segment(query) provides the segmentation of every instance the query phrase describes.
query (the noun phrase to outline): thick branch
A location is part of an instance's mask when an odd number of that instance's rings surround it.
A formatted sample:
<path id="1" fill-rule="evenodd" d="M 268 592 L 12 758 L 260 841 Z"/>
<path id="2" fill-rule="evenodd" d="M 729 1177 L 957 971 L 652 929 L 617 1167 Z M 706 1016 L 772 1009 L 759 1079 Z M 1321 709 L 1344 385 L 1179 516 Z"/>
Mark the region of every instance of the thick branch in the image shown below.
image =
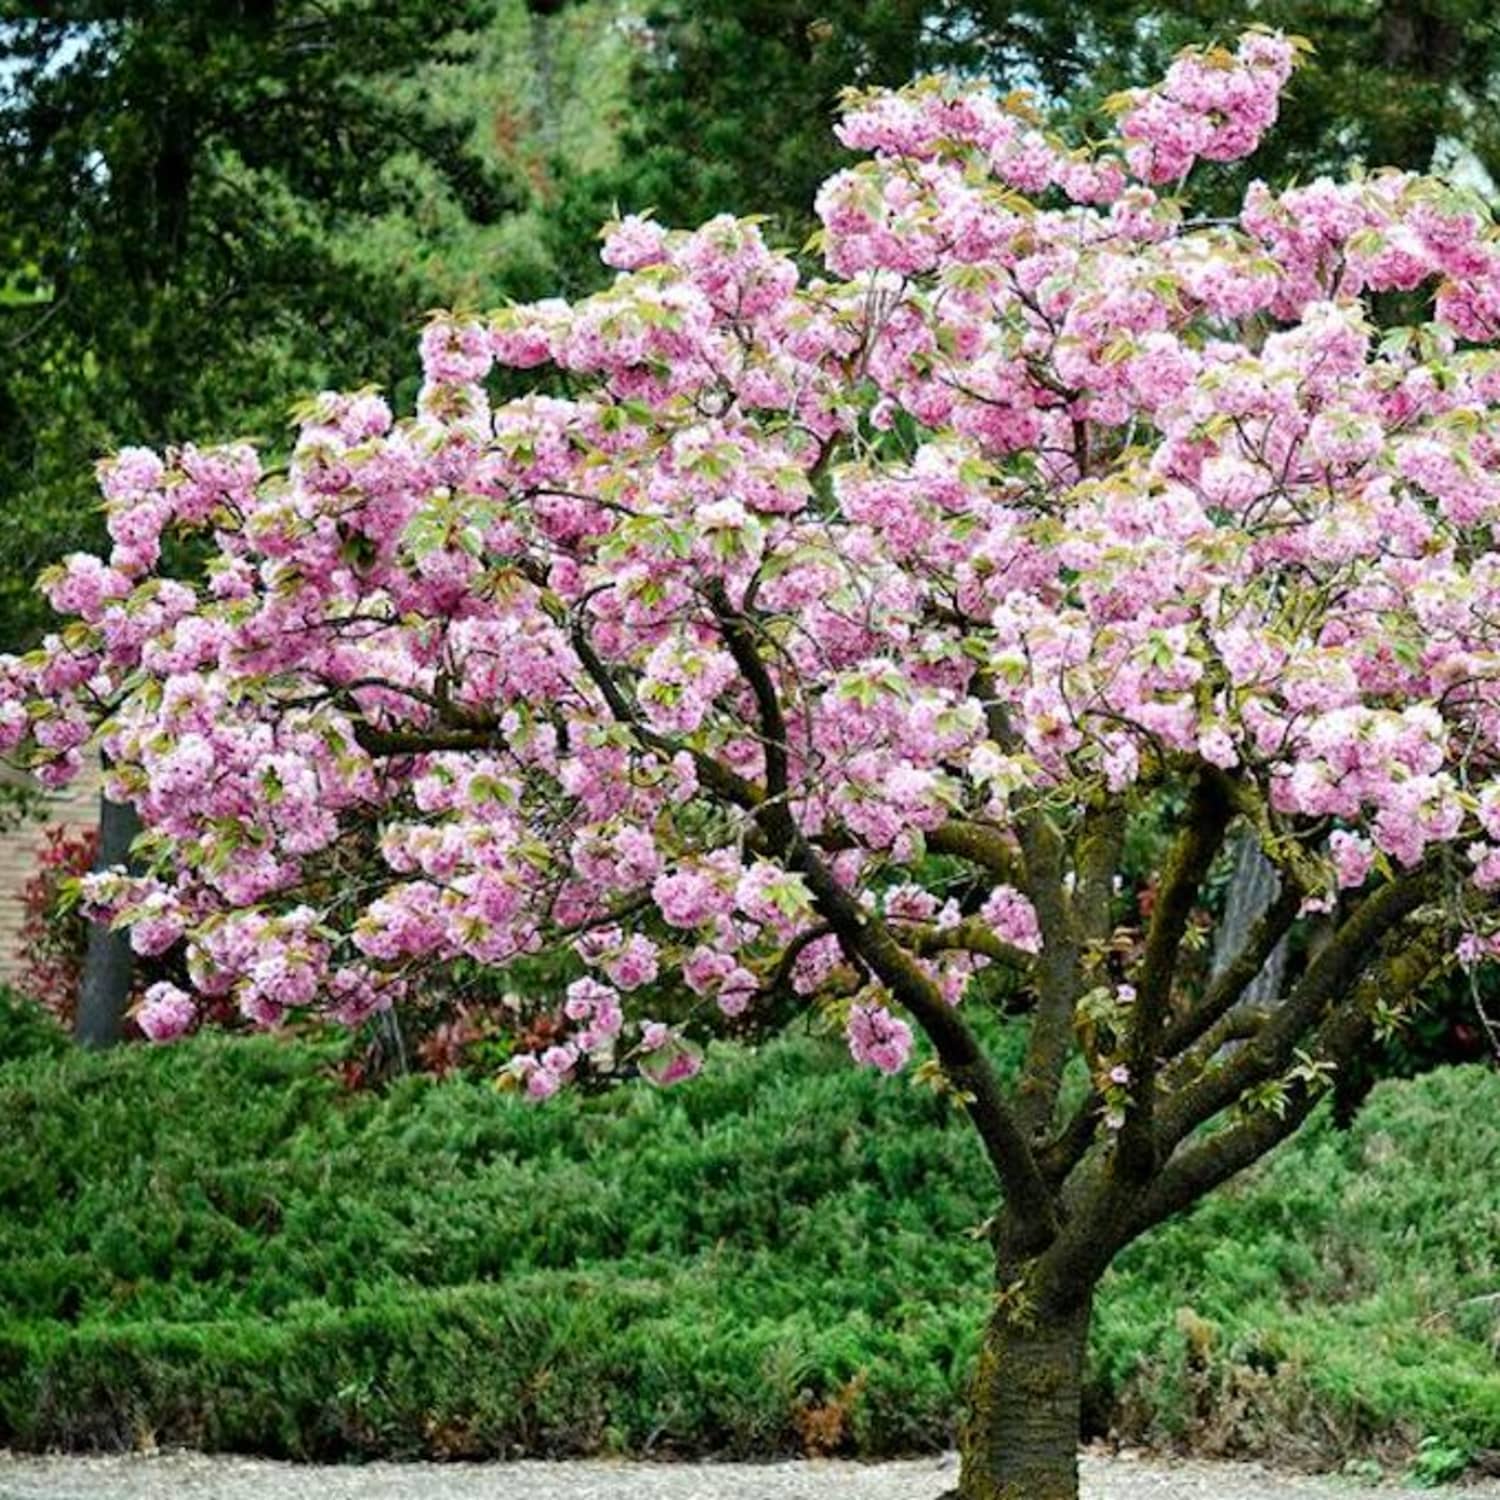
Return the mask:
<path id="1" fill-rule="evenodd" d="M 1022 888 L 1036 910 L 1043 946 L 1035 968 L 1038 999 L 1019 1085 L 1017 1113 L 1025 1132 L 1033 1139 L 1044 1131 L 1053 1115 L 1065 1065 L 1074 1006 L 1079 992 L 1079 938 L 1066 886 L 1066 846 L 1043 809 L 1018 810 L 1014 822 L 1023 857 Z M 1017 740 L 992 678 L 982 670 L 974 673 L 970 689 L 979 698 L 991 738 L 999 745 L 1011 748 Z"/>
<path id="2" fill-rule="evenodd" d="M 1283 876 L 1280 893 L 1253 926 L 1242 948 L 1210 984 L 1197 1005 L 1166 1026 L 1159 1049 L 1164 1057 L 1173 1057 L 1204 1035 L 1220 1018 L 1229 1012 L 1258 975 L 1297 917 L 1305 892 L 1292 879 Z"/>
<path id="3" fill-rule="evenodd" d="M 1164 1109 L 1158 1141 L 1162 1150 L 1169 1150 L 1191 1131 L 1239 1099 L 1246 1089 L 1284 1072 L 1304 1035 L 1348 992 L 1363 971 L 1380 957 L 1382 943 L 1430 896 L 1436 879 L 1431 871 L 1416 871 L 1400 876 L 1371 894 L 1351 915 L 1314 960 L 1286 1000 L 1272 1010 L 1270 1017 L 1254 1038 L 1233 1055 L 1183 1086 Z"/>
<path id="4" fill-rule="evenodd" d="M 1061 1185 L 1084 1157 L 1093 1143 L 1096 1134 L 1098 1118 L 1105 1103 L 1095 1088 L 1091 1087 L 1073 1114 L 1057 1133 L 1038 1153 L 1039 1166 L 1047 1180 L 1055 1185 Z"/>
<path id="5" fill-rule="evenodd" d="M 1138 977 L 1127 1056 L 1133 1101 L 1120 1135 L 1116 1160 L 1119 1171 L 1128 1178 L 1144 1179 L 1155 1165 L 1153 1122 L 1158 1062 L 1180 947 L 1194 904 L 1230 821 L 1231 807 L 1218 779 L 1205 776 L 1198 778 L 1190 796 L 1184 826 L 1162 872 Z"/>
<path id="6" fill-rule="evenodd" d="M 1261 1111 L 1214 1135 L 1175 1158 L 1142 1197 L 1135 1212 L 1132 1233 L 1137 1233 L 1188 1207 L 1296 1131 L 1322 1096 L 1304 1080 L 1291 1083 L 1281 1112 Z M 1369 1038 L 1373 1025 L 1372 1011 L 1375 999 L 1401 1000 L 1415 993 L 1441 963 L 1441 936 L 1434 931 L 1409 943 L 1384 962 L 1379 970 L 1324 1021 L 1309 1051 L 1312 1058 L 1336 1065 L 1349 1059 Z"/>
<path id="7" fill-rule="evenodd" d="M 1014 852 L 1001 830 L 981 823 L 954 820 L 927 831 L 924 836 L 925 846 L 929 853 L 950 855 L 961 858 L 981 867 L 999 883 L 1016 885 L 1021 879 Z"/>
<path id="8" fill-rule="evenodd" d="M 427 754 L 448 751 L 492 750 L 503 746 L 504 742 L 498 726 L 491 728 L 436 727 L 430 730 L 383 730 L 365 723 L 357 723 L 354 730 L 357 743 L 370 755 L 379 757 Z"/>
<path id="9" fill-rule="evenodd" d="M 912 952 L 923 956 L 944 951 L 964 951 L 984 956 L 1027 973 L 1037 960 L 1034 955 L 1001 939 L 987 923 L 978 917 L 968 917 L 950 927 L 942 928 L 927 924 L 902 925 L 894 930 L 898 940 Z"/>
<path id="10" fill-rule="evenodd" d="M 1127 821 L 1124 801 L 1109 795 L 1086 812 L 1077 840 L 1075 853 L 1076 887 L 1073 907 L 1080 936 L 1085 943 L 1102 944 L 1108 940 L 1113 930 L 1114 883 L 1117 877 Z"/>
<path id="11" fill-rule="evenodd" d="M 1047 1274 L 1060 1286 L 1092 1283 L 1122 1246 L 1151 1225 L 1187 1206 L 1211 1188 L 1249 1164 L 1298 1127 L 1319 1095 L 1309 1077 L 1289 1080 L 1280 1112 L 1262 1110 L 1171 1158 L 1156 1177 L 1140 1182 L 1110 1171 L 1108 1156 L 1100 1155 L 1069 1179 L 1064 1198 L 1068 1221 L 1047 1254 Z M 1368 1036 L 1377 998 L 1410 994 L 1432 970 L 1437 940 L 1431 935 L 1399 950 L 1358 988 L 1340 991 L 1344 998 L 1307 1041 L 1310 1058 L 1336 1063 L 1352 1055 Z M 1166 1157 L 1175 1141 L 1161 1147 L 1159 1154 Z M 1288 1070 L 1284 1065 L 1273 1076 L 1284 1076 Z"/>
<path id="12" fill-rule="evenodd" d="M 968 1096 L 969 1113 L 1005 1193 L 1008 1207 L 1025 1230 L 1029 1250 L 1040 1250 L 1057 1232 L 1056 1210 L 1052 1197 L 1038 1170 L 1028 1140 L 1007 1105 L 991 1063 L 960 1013 L 948 1004 L 932 980 L 875 915 L 864 912 L 815 851 L 797 835 L 785 863 L 803 873 L 819 911 L 850 955 L 862 961 L 893 997 L 908 1010 L 929 1037 L 949 1079 Z"/>
<path id="13" fill-rule="evenodd" d="M 1066 888 L 1065 845 L 1046 815 L 1037 812 L 1020 821 L 1019 831 L 1025 862 L 1025 887 L 1036 910 L 1043 941 L 1035 969 L 1039 1000 L 1029 1033 L 1019 1089 L 1018 1110 L 1024 1126 L 1034 1138 L 1051 1124 L 1068 1055 L 1076 1003 L 1080 992 L 1080 942 Z"/>

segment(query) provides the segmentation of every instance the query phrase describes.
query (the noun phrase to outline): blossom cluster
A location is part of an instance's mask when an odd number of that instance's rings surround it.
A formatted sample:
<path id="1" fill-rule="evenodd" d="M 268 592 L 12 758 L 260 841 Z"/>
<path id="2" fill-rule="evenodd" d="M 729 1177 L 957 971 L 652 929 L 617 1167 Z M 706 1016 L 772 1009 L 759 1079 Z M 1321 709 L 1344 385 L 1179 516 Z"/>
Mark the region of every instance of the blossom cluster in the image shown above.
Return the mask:
<path id="1" fill-rule="evenodd" d="M 1244 34 L 1233 54 L 1222 48 L 1191 49 L 1175 59 L 1163 81 L 1154 89 L 1133 91 L 1122 100 L 1127 107 L 1120 129 L 1129 146 L 1127 160 L 1134 175 L 1150 183 L 1172 183 L 1184 178 L 1198 160 L 1227 161 L 1250 155 L 1277 118 L 1280 94 L 1293 69 L 1297 54 L 1296 42 L 1278 33 L 1255 31 Z"/>

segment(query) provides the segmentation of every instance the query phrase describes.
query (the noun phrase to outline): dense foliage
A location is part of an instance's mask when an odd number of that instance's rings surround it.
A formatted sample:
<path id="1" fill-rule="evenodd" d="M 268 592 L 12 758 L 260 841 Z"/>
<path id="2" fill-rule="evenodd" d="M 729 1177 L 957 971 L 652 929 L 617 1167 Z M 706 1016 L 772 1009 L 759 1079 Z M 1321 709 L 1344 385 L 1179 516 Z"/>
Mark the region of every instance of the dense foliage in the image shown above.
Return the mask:
<path id="1" fill-rule="evenodd" d="M 918 1452 L 950 1442 L 957 1400 L 976 1350 L 988 1251 L 972 1233 L 990 1212 L 970 1134 L 938 1095 L 835 1066 L 833 1043 L 795 1040 L 754 1055 L 725 1054 L 689 1091 L 562 1099 L 541 1111 L 475 1083 L 411 1081 L 382 1096 L 341 1094 L 329 1048 L 275 1040 L 198 1038 L 180 1048 L 83 1057 L 12 1010 L 0 1035 L 0 1110 L 8 1135 L 0 1188 L 0 1443 L 132 1446 L 146 1437 L 297 1455 L 400 1454 Z M 1241 1187 L 1132 1249 L 1104 1284 L 1090 1362 L 1088 1422 L 1095 1433 L 1322 1465 L 1373 1456 L 1401 1466 L 1424 1438 L 1464 1454 L 1500 1446 L 1500 1385 L 1493 1358 L 1500 1080 L 1457 1069 L 1399 1089 L 1384 1085 L 1351 1134 L 1318 1124 Z"/>

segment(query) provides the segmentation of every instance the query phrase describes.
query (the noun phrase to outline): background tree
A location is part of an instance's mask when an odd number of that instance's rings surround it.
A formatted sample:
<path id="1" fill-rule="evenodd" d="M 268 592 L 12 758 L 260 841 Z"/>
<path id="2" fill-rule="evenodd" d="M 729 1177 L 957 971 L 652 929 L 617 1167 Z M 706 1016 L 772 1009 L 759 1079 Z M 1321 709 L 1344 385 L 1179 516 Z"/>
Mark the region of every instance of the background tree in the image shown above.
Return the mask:
<path id="1" fill-rule="evenodd" d="M 433 287 L 358 268 L 342 250 L 340 233 L 398 205 L 405 184 L 390 168 L 400 153 L 416 151 L 442 178 L 469 219 L 486 224 L 522 201 L 519 185 L 505 181 L 408 81 L 421 64 L 462 47 L 485 7 L 353 0 L 327 7 L 288 0 L 226 0 L 212 4 L 74 5 L 42 17 L 25 7 L 0 25 L 0 170 L 7 184 L 0 233 L 13 272 L 0 317 L 7 355 L 0 381 L 0 487 L 7 495 L 0 549 L 4 635 L 13 642 L 43 622 L 30 582 L 41 564 L 99 534 L 92 468 L 99 455 L 120 444 L 230 429 L 274 438 L 295 395 L 355 368 L 393 383 L 401 377 L 397 354 Z"/>

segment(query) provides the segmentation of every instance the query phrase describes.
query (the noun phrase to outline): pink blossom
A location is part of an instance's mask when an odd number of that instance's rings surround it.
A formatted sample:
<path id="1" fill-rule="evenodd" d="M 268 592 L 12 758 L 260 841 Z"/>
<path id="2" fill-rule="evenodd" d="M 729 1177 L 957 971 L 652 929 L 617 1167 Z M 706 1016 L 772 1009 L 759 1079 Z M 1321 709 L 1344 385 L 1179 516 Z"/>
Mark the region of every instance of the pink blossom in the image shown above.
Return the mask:
<path id="1" fill-rule="evenodd" d="M 652 896 L 665 919 L 674 926 L 681 928 L 696 927 L 727 911 L 733 903 L 733 893 L 723 889 L 710 871 L 700 868 L 683 868 L 657 877 L 652 886 Z"/>
<path id="2" fill-rule="evenodd" d="M 1336 830 L 1329 836 L 1329 850 L 1335 865 L 1338 885 L 1342 888 L 1356 888 L 1364 884 L 1374 863 L 1374 849 L 1368 840 L 1344 830 Z"/>
<path id="3" fill-rule="evenodd" d="M 657 945 L 644 934 L 633 934 L 620 951 L 605 961 L 605 969 L 613 983 L 623 990 L 634 990 L 655 980 L 659 970 Z"/>
<path id="4" fill-rule="evenodd" d="M 165 1042 L 179 1037 L 191 1027 L 197 1018 L 197 1008 L 190 996 L 170 982 L 157 982 L 147 990 L 140 1006 L 135 1013 L 135 1018 L 143 1033 L 153 1042 Z"/>
<path id="5" fill-rule="evenodd" d="M 898 1072 L 905 1066 L 911 1050 L 912 1038 L 910 1027 L 879 1004 L 855 1004 L 850 1011 L 846 1034 L 851 1055 L 856 1061 L 872 1065 L 887 1074 Z"/>
<path id="6" fill-rule="evenodd" d="M 602 256 L 606 265 L 622 270 L 636 270 L 664 259 L 666 248 L 666 232 L 648 218 L 633 214 L 606 228 Z"/>
<path id="7" fill-rule="evenodd" d="M 1011 885 L 1000 885 L 990 894 L 981 910 L 981 916 L 1002 940 L 1026 952 L 1035 953 L 1041 951 L 1042 939 L 1037 914 L 1031 902 Z"/>

